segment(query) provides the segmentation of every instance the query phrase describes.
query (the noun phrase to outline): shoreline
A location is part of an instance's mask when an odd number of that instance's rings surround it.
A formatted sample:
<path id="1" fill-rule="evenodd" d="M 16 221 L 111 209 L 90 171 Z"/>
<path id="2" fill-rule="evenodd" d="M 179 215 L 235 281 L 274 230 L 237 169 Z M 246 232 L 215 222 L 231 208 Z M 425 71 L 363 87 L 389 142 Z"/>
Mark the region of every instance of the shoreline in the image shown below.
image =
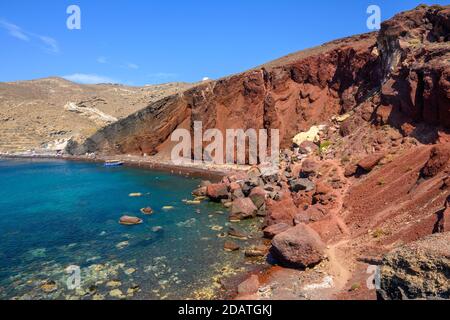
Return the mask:
<path id="1" fill-rule="evenodd" d="M 60 156 L 47 154 L 8 154 L 0 153 L 0 159 L 26 159 L 30 160 L 34 159 L 49 160 L 58 160 L 79 162 L 102 163 L 108 160 L 118 160 L 123 162 L 125 167 L 137 168 L 147 170 L 160 171 L 181 176 L 205 179 L 210 179 L 214 181 L 218 181 L 228 174 L 244 170 L 248 170 L 249 166 L 241 166 L 235 165 L 233 166 L 201 164 L 177 165 L 166 160 L 156 159 L 151 157 L 129 156 L 125 155 L 113 156 L 97 156 L 93 157 L 85 156 L 70 156 L 64 155 Z"/>

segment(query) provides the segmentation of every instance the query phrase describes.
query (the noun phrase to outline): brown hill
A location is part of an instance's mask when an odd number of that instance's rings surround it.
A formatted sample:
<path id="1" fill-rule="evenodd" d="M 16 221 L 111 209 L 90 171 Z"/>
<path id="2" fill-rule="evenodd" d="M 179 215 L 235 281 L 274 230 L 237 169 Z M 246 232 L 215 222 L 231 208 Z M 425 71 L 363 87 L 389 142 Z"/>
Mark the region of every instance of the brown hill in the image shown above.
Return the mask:
<path id="1" fill-rule="evenodd" d="M 186 89 L 192 85 L 184 83 L 172 83 L 142 87 L 131 87 L 120 85 L 107 84 L 93 85 L 81 85 L 59 78 L 48 78 L 36 80 L 7 83 L 0 83 L 0 152 L 6 152 L 23 151 L 31 149 L 39 149 L 58 140 L 62 142 L 70 138 L 74 138 L 81 141 L 94 133 L 103 126 L 134 113 L 152 102 Z"/>

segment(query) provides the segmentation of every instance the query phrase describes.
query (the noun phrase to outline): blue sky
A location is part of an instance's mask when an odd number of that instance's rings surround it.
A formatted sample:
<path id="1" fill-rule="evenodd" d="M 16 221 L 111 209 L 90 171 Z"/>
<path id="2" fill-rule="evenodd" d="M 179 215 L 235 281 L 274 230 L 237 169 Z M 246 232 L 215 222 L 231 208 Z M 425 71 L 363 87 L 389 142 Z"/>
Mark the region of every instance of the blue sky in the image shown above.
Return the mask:
<path id="1" fill-rule="evenodd" d="M 30 1 L 24 0 L 4 1 L 0 1 L 0 81 L 12 81 L 54 76 L 65 76 L 80 82 L 116 82 L 131 85 L 139 85 L 178 81 L 196 82 L 205 77 L 214 79 L 242 71 L 293 52 L 320 44 L 338 38 L 368 31 L 366 24 L 368 6 L 374 4 L 380 6 L 383 20 L 388 19 L 398 12 L 410 9 L 421 3 L 432 4 L 448 4 L 448 1 L 378 0 L 348 0 L 344 1 L 322 0 L 309 1 L 291 0 L 187 0 L 183 1 L 103 0 L 48 0 Z M 65 26 L 68 15 L 65 11 L 69 5 L 78 5 L 81 10 L 81 30 L 70 30 Z"/>

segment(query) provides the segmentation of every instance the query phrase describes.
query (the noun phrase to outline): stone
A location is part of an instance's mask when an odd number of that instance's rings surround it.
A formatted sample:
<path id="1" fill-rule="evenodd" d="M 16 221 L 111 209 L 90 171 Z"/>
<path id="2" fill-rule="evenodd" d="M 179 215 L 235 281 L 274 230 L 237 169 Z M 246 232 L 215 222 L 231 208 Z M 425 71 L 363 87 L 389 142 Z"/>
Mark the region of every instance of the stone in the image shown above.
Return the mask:
<path id="1" fill-rule="evenodd" d="M 118 298 L 121 299 L 125 297 L 121 290 L 119 289 L 114 289 L 109 292 L 109 295 L 114 298 Z"/>
<path id="2" fill-rule="evenodd" d="M 228 230 L 228 235 L 231 237 L 243 240 L 246 240 L 248 237 L 248 235 L 244 232 L 235 228 L 235 227 L 230 226 Z"/>
<path id="3" fill-rule="evenodd" d="M 386 300 L 433 299 L 450 299 L 450 255 L 450 232 L 428 236 L 415 242 L 400 247 L 393 250 L 384 256 L 380 268 L 380 287 L 377 291 L 378 298 Z"/>
<path id="4" fill-rule="evenodd" d="M 255 187 L 250 193 L 249 197 L 258 209 L 265 204 L 266 197 L 266 193 L 264 189 L 260 187 Z"/>
<path id="5" fill-rule="evenodd" d="M 267 247 L 264 245 L 258 245 L 246 249 L 244 253 L 246 257 L 250 258 L 261 257 L 265 256 L 267 252 Z"/>
<path id="6" fill-rule="evenodd" d="M 368 172 L 369 172 L 384 158 L 384 154 L 379 153 L 375 153 L 377 154 L 370 155 L 364 158 L 357 163 L 358 167 L 359 167 Z"/>
<path id="7" fill-rule="evenodd" d="M 301 170 L 301 177 L 306 178 L 313 175 L 317 172 L 318 168 L 318 164 L 315 161 L 307 159 L 302 163 Z"/>
<path id="8" fill-rule="evenodd" d="M 260 177 L 261 176 L 261 172 L 259 168 L 255 166 L 251 168 L 247 171 L 248 180 L 249 179 L 256 179 Z"/>
<path id="9" fill-rule="evenodd" d="M 289 193 L 285 192 L 279 201 L 274 200 L 270 199 L 267 202 L 267 214 L 265 220 L 265 225 L 268 226 L 279 223 L 283 222 L 289 224 L 293 224 L 293 218 L 298 211 L 298 209 Z"/>
<path id="10" fill-rule="evenodd" d="M 231 252 L 232 251 L 236 251 L 240 249 L 240 246 L 234 242 L 232 241 L 226 241 L 224 244 L 224 250 L 227 251 Z"/>
<path id="11" fill-rule="evenodd" d="M 344 174 L 345 177 L 350 177 L 355 175 L 357 171 L 358 167 L 356 164 L 350 164 L 345 167 Z"/>
<path id="12" fill-rule="evenodd" d="M 207 187 L 207 195 L 212 201 L 219 202 L 224 199 L 228 199 L 229 198 L 228 189 L 227 185 L 223 183 L 219 183 L 217 184 L 212 184 L 208 186 Z"/>
<path id="13" fill-rule="evenodd" d="M 281 233 L 292 227 L 292 225 L 287 224 L 282 222 L 282 223 L 275 224 L 267 227 L 263 230 L 264 236 L 265 238 L 270 239 L 274 238 L 277 234 Z"/>
<path id="14" fill-rule="evenodd" d="M 108 281 L 106 284 L 107 287 L 113 288 L 121 286 L 123 284 L 118 280 L 110 280 L 112 281 Z"/>
<path id="15" fill-rule="evenodd" d="M 308 141 L 304 141 L 306 142 L 301 143 L 299 147 L 299 151 L 301 154 L 308 155 L 314 153 L 319 149 L 318 145 L 313 142 Z"/>
<path id="16" fill-rule="evenodd" d="M 234 200 L 231 208 L 230 219 L 230 220 L 234 221 L 237 220 L 242 220 L 255 217 L 258 209 L 250 198 L 239 198 Z"/>
<path id="17" fill-rule="evenodd" d="M 153 209 L 149 207 L 145 207 L 147 208 L 143 208 L 140 210 L 143 214 L 147 215 L 151 215 L 153 213 Z"/>
<path id="18" fill-rule="evenodd" d="M 55 292 L 58 288 L 56 282 L 52 280 L 46 280 L 41 286 L 41 290 L 46 293 L 50 293 Z"/>
<path id="19" fill-rule="evenodd" d="M 143 222 L 142 219 L 135 217 L 125 215 L 120 218 L 119 223 L 123 225 L 135 225 L 140 224 Z"/>
<path id="20" fill-rule="evenodd" d="M 202 186 L 204 187 L 200 187 L 196 189 L 192 192 L 192 195 L 197 197 L 206 196 L 207 194 L 207 186 Z"/>
<path id="21" fill-rule="evenodd" d="M 283 265 L 287 267 L 302 268 L 302 269 L 313 266 L 319 263 L 324 259 L 325 255 L 324 251 L 327 245 L 325 245 L 316 231 L 304 224 L 300 224 L 292 228 L 275 236 L 272 241 L 272 245 L 271 252 L 276 259 Z"/>
<path id="22" fill-rule="evenodd" d="M 315 189 L 315 184 L 311 181 L 309 179 L 303 178 L 297 178 L 299 179 L 290 180 L 289 183 L 292 192 L 306 191 L 307 192 L 311 191 Z"/>
<path id="23" fill-rule="evenodd" d="M 142 195 L 142 193 L 131 193 L 130 192 L 129 197 L 141 197 Z"/>
<path id="24" fill-rule="evenodd" d="M 257 293 L 260 285 L 259 279 L 257 275 L 252 275 L 246 280 L 240 284 L 238 286 L 238 293 L 241 295 L 248 295 Z"/>
<path id="25" fill-rule="evenodd" d="M 319 133 L 326 128 L 322 125 L 319 126 L 312 126 L 308 131 L 299 133 L 294 137 L 292 141 L 293 141 L 294 145 L 299 146 L 304 142 L 306 141 L 313 142 L 318 142 L 319 138 Z"/>

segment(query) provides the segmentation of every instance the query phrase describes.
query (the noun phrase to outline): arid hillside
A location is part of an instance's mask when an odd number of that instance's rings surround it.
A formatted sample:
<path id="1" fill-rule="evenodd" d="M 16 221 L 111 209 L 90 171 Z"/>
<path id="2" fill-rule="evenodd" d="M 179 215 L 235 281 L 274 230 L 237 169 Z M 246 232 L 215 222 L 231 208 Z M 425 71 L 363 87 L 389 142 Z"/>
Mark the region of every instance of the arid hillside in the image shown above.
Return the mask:
<path id="1" fill-rule="evenodd" d="M 0 152 L 12 152 L 43 149 L 47 147 L 51 149 L 63 149 L 65 142 L 71 138 L 81 142 L 102 127 L 127 116 L 145 107 L 153 102 L 186 89 L 192 85 L 185 83 L 172 83 L 142 87 L 131 87 L 111 84 L 89 85 L 81 85 L 59 78 L 48 78 L 36 80 L 7 83 L 0 83 Z"/>

